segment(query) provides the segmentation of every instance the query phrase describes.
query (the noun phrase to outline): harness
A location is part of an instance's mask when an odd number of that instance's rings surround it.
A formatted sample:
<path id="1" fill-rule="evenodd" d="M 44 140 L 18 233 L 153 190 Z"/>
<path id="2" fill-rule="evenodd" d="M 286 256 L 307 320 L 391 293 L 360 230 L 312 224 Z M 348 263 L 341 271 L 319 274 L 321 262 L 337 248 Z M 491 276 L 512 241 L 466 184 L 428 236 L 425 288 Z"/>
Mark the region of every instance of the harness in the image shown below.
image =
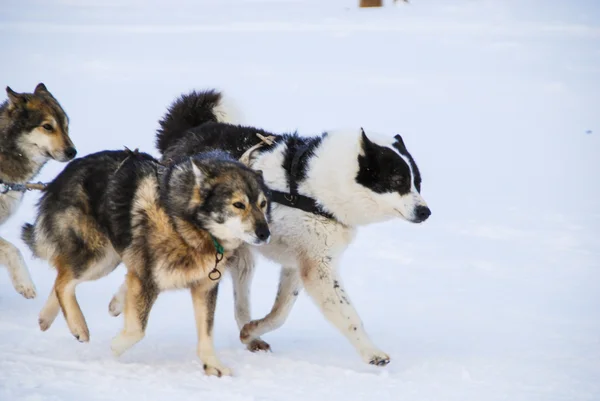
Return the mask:
<path id="1" fill-rule="evenodd" d="M 309 145 L 307 144 L 298 148 L 295 153 L 291 165 L 289 174 L 290 182 L 290 192 L 285 192 L 274 190 L 270 190 L 272 201 L 282 205 L 302 210 L 306 212 L 325 217 L 335 221 L 335 217 L 318 205 L 315 199 L 298 193 L 298 180 L 297 182 L 299 162 L 309 149 Z M 253 152 L 264 145 L 273 145 L 274 136 L 265 137 L 257 133 L 257 136 L 262 140 L 258 144 L 250 148 L 238 159 L 245 164 L 249 164 L 250 157 Z"/>

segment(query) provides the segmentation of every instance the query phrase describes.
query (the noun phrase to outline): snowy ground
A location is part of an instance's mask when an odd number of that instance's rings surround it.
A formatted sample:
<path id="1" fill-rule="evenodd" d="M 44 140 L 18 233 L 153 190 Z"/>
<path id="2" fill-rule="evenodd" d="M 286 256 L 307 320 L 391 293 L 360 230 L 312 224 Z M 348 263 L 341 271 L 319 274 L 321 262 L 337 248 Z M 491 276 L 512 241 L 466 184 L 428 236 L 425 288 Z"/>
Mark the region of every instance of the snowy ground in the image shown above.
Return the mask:
<path id="1" fill-rule="evenodd" d="M 345 282 L 373 340 L 393 358 L 386 369 L 365 366 L 349 345 L 325 320 L 306 296 L 301 297 L 286 325 L 265 337 L 275 352 L 254 356 L 240 345 L 233 317 L 230 278 L 223 282 L 217 309 L 216 344 L 220 356 L 235 372 L 234 378 L 206 378 L 195 355 L 196 336 L 190 297 L 185 291 L 161 295 L 152 313 L 146 338 L 118 361 L 111 355 L 109 345 L 122 323 L 107 314 L 107 303 L 123 277 L 123 267 L 105 279 L 79 286 L 78 296 L 91 330 L 91 343 L 78 344 L 60 317 L 46 334 L 38 330 L 37 317 L 54 279 L 54 272 L 31 256 L 18 237 L 21 223 L 32 220 L 37 193 L 29 193 L 19 213 L 1 228 L 1 234 L 23 250 L 40 295 L 27 301 L 12 290 L 7 273 L 0 270 L 0 400 L 320 400 L 600 400 L 600 114 L 600 8 L 596 1 L 488 0 L 413 0 L 411 5 L 359 11 L 356 0 L 222 1 L 4 0 L 0 6 L 0 77 L 16 91 L 29 91 L 42 80 L 71 115 L 71 134 L 81 155 L 107 148 L 136 147 L 155 153 L 153 143 L 157 120 L 174 97 L 187 90 L 215 85 L 235 97 L 248 123 L 277 131 L 296 130 L 308 136 L 329 128 L 357 126 L 390 134 L 401 133 L 423 172 L 423 194 L 433 210 L 433 217 L 420 227 L 397 221 L 364 228 L 346 255 L 342 271 Z M 275 295 L 278 268 L 262 259 L 253 286 L 253 315 L 260 318 L 269 310 Z M 64 166 L 52 161 L 38 178 L 49 181 Z"/>

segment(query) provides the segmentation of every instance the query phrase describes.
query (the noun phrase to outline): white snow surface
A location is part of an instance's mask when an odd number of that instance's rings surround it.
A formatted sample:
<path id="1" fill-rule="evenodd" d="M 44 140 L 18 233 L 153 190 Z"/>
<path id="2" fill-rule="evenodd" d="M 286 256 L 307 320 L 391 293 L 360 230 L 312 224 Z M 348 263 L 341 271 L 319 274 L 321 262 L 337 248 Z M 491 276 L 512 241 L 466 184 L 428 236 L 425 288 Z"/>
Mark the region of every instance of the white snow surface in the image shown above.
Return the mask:
<path id="1" fill-rule="evenodd" d="M 38 298 L 27 301 L 13 290 L 6 270 L 0 269 L 0 401 L 75 400 L 351 400 L 572 401 L 600 399 L 600 5 L 594 0 L 558 1 L 526 0 L 413 0 L 408 6 L 388 0 L 382 9 L 358 9 L 358 0 L 224 0 L 220 1 L 62 0 L 4 0 L 0 6 L 0 77 L 16 91 L 31 91 L 38 82 L 44 82 L 71 116 L 70 132 L 81 156 L 104 149 L 137 148 L 158 155 L 153 142 L 158 120 L 175 97 L 188 90 L 217 86 L 235 100 L 246 122 L 272 131 L 315 135 L 332 128 L 359 127 L 391 135 L 401 134 L 423 173 L 423 194 L 434 214 L 424 225 L 412 225 L 398 220 L 362 228 L 342 261 L 342 277 L 373 341 L 393 358 L 385 369 L 366 365 L 303 292 L 285 326 L 265 336 L 274 352 L 258 354 L 247 352 L 238 339 L 229 276 L 221 284 L 215 327 L 215 343 L 219 356 L 235 373 L 229 378 L 206 377 L 196 354 L 196 335 L 190 295 L 186 291 L 163 293 L 152 311 L 146 338 L 118 360 L 110 354 L 110 340 L 121 328 L 122 320 L 108 315 L 108 302 L 124 276 L 123 265 L 107 278 L 78 286 L 78 297 L 91 331 L 91 343 L 79 344 L 69 332 L 61 315 L 45 334 L 38 329 L 37 317 L 56 275 L 43 261 L 35 260 L 19 238 L 20 225 L 33 220 L 38 193 L 30 192 L 16 215 L 1 228 L 1 235 L 16 244 L 23 252 L 38 290 Z M 279 267 L 261 258 L 253 285 L 253 318 L 265 316 L 274 301 Z M 50 161 L 38 178 L 50 181 L 65 165 Z"/>

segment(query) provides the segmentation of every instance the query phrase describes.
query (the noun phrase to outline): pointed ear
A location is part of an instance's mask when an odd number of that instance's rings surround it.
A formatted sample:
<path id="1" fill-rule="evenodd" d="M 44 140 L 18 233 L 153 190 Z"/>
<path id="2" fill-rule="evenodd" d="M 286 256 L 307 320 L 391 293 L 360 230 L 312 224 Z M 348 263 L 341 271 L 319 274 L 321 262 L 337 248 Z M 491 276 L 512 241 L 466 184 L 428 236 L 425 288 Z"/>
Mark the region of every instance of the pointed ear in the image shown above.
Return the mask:
<path id="1" fill-rule="evenodd" d="M 361 129 L 361 137 L 360 141 L 361 149 L 361 154 L 364 155 L 365 151 L 370 147 L 372 143 L 367 136 L 363 128 L 361 126 L 360 131 Z"/>
<path id="2" fill-rule="evenodd" d="M 18 104 L 24 103 L 25 97 L 24 99 L 23 95 L 18 93 L 14 91 L 8 86 L 5 88 L 11 105 L 14 106 Z"/>
<path id="3" fill-rule="evenodd" d="M 205 174 L 197 165 L 191 158 L 190 160 L 192 167 L 192 171 L 194 175 L 196 183 L 200 184 L 201 183 L 203 182 L 206 176 Z"/>
<path id="4" fill-rule="evenodd" d="M 406 147 L 401 136 L 398 134 L 393 137 L 396 139 L 396 143 L 400 149 L 406 150 Z"/>
<path id="5" fill-rule="evenodd" d="M 47 93 L 48 93 L 48 91 L 46 87 L 43 83 L 40 83 L 35 87 L 34 94 Z"/>

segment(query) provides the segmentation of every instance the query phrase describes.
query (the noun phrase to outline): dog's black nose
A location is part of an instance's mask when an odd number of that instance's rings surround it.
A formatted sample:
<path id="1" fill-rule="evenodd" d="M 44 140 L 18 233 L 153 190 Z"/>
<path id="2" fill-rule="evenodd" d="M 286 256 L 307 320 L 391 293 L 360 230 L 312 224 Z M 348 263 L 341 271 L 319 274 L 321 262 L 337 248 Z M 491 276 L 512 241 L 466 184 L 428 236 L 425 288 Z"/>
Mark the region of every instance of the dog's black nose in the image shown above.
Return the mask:
<path id="1" fill-rule="evenodd" d="M 417 218 L 418 222 L 422 222 L 428 219 L 428 218 L 431 214 L 431 210 L 426 206 L 418 206 L 415 211 L 415 214 Z"/>
<path id="2" fill-rule="evenodd" d="M 66 149 L 64 153 L 67 158 L 72 159 L 76 156 L 77 152 L 77 151 L 74 147 L 70 147 Z"/>
<path id="3" fill-rule="evenodd" d="M 258 239 L 262 241 L 264 241 L 268 239 L 270 235 L 270 231 L 267 225 L 259 225 L 255 232 Z"/>

